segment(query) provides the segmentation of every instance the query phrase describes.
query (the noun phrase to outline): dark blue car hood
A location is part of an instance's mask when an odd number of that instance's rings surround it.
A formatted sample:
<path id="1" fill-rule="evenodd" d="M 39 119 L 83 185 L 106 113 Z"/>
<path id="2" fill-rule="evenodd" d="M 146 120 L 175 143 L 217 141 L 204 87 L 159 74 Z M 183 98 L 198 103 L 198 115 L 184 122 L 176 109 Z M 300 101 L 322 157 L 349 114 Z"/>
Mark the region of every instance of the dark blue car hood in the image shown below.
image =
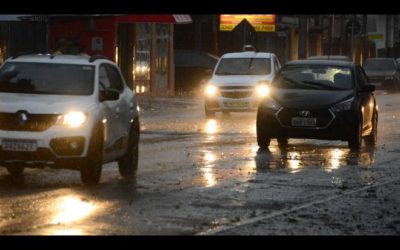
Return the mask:
<path id="1" fill-rule="evenodd" d="M 287 89 L 273 88 L 271 92 L 271 96 L 275 101 L 279 102 L 282 106 L 290 108 L 326 108 L 331 106 L 341 101 L 351 98 L 355 94 L 355 90 L 342 90 L 338 91 L 334 90 L 315 90 L 291 89 Z"/>

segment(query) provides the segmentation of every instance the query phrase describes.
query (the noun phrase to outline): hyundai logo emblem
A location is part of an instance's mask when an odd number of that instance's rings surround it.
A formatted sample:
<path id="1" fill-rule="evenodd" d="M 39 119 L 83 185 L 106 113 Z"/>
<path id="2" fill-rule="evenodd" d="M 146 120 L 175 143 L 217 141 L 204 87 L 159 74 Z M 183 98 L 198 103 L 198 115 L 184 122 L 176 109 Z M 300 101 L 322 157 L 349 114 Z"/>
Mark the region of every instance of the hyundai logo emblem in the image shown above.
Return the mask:
<path id="1" fill-rule="evenodd" d="M 28 120 L 28 117 L 26 113 L 24 112 L 20 112 L 18 118 L 20 126 L 21 125 L 25 124 Z"/>
<path id="2" fill-rule="evenodd" d="M 309 117 L 311 114 L 312 113 L 308 110 L 303 110 L 299 112 L 299 115 L 305 117 Z"/>

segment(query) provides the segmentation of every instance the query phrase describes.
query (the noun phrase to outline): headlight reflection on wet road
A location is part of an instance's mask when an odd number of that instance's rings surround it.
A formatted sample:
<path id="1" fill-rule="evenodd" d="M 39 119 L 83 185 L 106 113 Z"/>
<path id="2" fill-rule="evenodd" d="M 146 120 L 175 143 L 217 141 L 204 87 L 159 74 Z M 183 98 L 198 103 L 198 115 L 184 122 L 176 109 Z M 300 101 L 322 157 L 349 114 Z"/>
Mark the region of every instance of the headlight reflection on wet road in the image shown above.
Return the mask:
<path id="1" fill-rule="evenodd" d="M 297 173 L 311 167 L 322 167 L 326 172 L 330 172 L 338 169 L 342 166 L 346 165 L 349 160 L 349 149 L 345 148 L 344 149 L 338 148 L 327 149 L 317 150 L 303 149 L 297 147 L 296 150 L 288 149 L 280 149 L 278 150 L 274 147 L 270 147 L 269 153 L 260 154 L 256 159 L 259 166 L 267 166 L 271 168 L 278 166 L 288 169 L 290 173 Z"/>
<path id="2" fill-rule="evenodd" d="M 77 229 L 56 229 L 49 233 L 49 234 L 54 235 L 67 235 L 65 236 L 72 235 L 70 236 L 77 235 L 82 235 L 85 233 L 81 230 Z"/>
<path id="3" fill-rule="evenodd" d="M 69 223 L 81 220 L 87 217 L 91 214 L 96 210 L 96 206 L 91 203 L 83 201 L 79 198 L 74 196 L 65 196 L 60 199 L 55 208 L 56 209 L 56 213 L 51 223 L 59 224 L 64 223 Z"/>
<path id="4" fill-rule="evenodd" d="M 301 165 L 301 161 L 300 154 L 297 152 L 289 152 L 288 155 L 287 160 L 288 158 L 288 167 L 291 171 L 289 172 L 293 173 L 296 173 L 300 171 Z"/>
<path id="5" fill-rule="evenodd" d="M 330 150 L 328 153 L 329 158 L 328 159 L 328 163 L 326 167 L 326 171 L 329 172 L 330 172 L 333 170 L 339 169 L 340 166 L 344 164 L 340 161 L 344 161 L 343 160 L 346 156 L 347 158 L 348 152 L 346 154 L 345 150 L 336 148 L 337 149 Z"/>
<path id="6" fill-rule="evenodd" d="M 205 132 L 208 134 L 214 134 L 218 131 L 217 122 L 215 119 L 210 119 L 208 120 L 207 121 L 205 127 Z"/>
<path id="7" fill-rule="evenodd" d="M 211 187 L 215 185 L 217 181 L 216 180 L 213 170 L 215 160 L 215 156 L 213 152 L 209 151 L 206 151 L 205 150 L 203 159 L 205 164 L 201 169 L 206 187 Z"/>

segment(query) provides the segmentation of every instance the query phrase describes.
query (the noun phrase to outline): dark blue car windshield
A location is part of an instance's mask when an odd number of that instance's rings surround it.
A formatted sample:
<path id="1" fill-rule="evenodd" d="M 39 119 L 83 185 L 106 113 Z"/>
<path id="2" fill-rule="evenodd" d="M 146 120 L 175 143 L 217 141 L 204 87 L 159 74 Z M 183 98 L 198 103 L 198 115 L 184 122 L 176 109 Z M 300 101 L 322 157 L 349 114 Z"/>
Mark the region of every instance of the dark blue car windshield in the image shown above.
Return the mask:
<path id="1" fill-rule="evenodd" d="M 311 89 L 334 90 L 348 90 L 354 88 L 352 68 L 348 67 L 344 67 L 323 65 L 305 65 L 301 64 L 299 65 L 288 65 L 283 67 L 274 80 L 272 84 L 275 87 L 280 88 L 303 89 Z"/>

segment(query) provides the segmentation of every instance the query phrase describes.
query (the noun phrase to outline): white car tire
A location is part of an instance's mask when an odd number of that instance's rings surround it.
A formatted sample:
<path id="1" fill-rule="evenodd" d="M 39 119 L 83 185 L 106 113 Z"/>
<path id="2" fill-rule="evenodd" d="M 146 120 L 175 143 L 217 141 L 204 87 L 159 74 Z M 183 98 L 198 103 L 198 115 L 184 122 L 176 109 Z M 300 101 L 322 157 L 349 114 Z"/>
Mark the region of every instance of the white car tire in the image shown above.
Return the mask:
<path id="1" fill-rule="evenodd" d="M 88 155 L 84 161 L 81 167 L 80 165 L 81 180 L 85 185 L 90 186 L 96 185 L 99 183 L 101 176 L 103 161 L 104 146 L 103 131 L 101 125 L 97 125 L 94 129 L 89 147 Z"/>
<path id="2" fill-rule="evenodd" d="M 138 166 L 139 150 L 139 136 L 140 132 L 139 121 L 140 120 L 136 119 L 135 120 L 131 127 L 130 132 L 127 152 L 125 154 L 118 162 L 119 172 L 120 174 L 124 179 L 131 180 L 135 179 Z"/>

